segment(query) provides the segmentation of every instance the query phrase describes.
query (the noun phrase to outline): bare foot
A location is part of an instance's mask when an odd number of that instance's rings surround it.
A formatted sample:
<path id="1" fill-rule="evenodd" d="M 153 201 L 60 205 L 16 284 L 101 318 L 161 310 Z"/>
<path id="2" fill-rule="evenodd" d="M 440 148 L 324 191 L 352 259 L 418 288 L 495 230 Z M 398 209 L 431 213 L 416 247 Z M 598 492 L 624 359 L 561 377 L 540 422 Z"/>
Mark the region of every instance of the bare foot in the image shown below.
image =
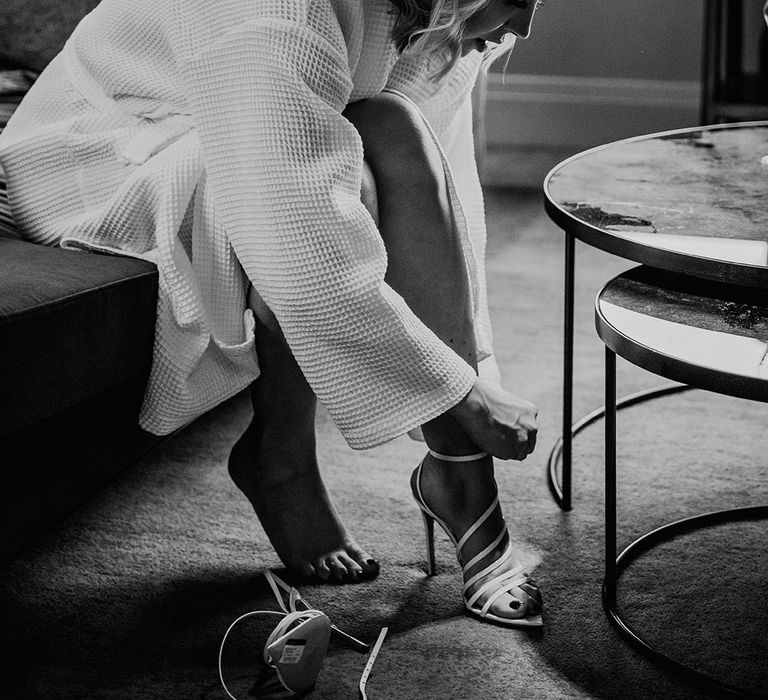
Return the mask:
<path id="1" fill-rule="evenodd" d="M 250 501 L 269 539 L 281 560 L 288 569 L 306 579 L 346 583 L 372 579 L 378 575 L 380 565 L 348 535 L 335 509 L 321 477 L 316 459 L 313 438 L 286 440 L 283 435 L 271 439 L 268 428 L 258 430 L 252 425 L 235 444 L 229 457 L 229 472 L 234 482 Z"/>
<path id="2" fill-rule="evenodd" d="M 497 492 L 497 488 L 493 474 L 493 462 L 490 456 L 469 463 L 447 463 L 428 455 L 424 461 L 421 472 L 420 487 L 425 503 L 451 530 L 457 541 L 490 506 Z M 465 573 L 465 581 L 473 577 L 502 556 L 509 542 L 509 537 L 500 506 L 497 506 L 490 516 L 462 547 L 462 563 L 468 562 L 492 543 L 503 529 L 504 535 L 494 548 L 484 556 Z M 513 619 L 539 614 L 541 607 L 541 595 L 535 584 L 526 583 L 499 597 L 490 605 L 489 612 L 502 618 Z M 513 558 L 504 565 L 478 579 L 465 593 L 469 599 L 483 584 L 517 565 Z M 482 594 L 472 607 L 481 607 L 494 591 Z"/>

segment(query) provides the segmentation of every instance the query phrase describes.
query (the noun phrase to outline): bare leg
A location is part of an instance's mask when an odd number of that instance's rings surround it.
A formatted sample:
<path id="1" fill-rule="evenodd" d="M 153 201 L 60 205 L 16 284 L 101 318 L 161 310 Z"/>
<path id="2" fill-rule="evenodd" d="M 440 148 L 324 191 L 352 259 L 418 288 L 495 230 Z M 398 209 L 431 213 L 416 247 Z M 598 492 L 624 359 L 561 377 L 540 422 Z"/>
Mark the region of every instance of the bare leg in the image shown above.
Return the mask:
<path id="1" fill-rule="evenodd" d="M 294 359 L 274 316 L 257 294 L 252 293 L 248 301 L 257 319 L 256 340 L 262 375 L 250 388 L 254 414 L 253 422 L 232 450 L 229 466 L 232 479 L 250 500 L 272 544 L 285 566 L 307 578 L 347 582 L 374 578 L 380 566 L 348 536 L 327 492 L 318 468 L 315 446 L 315 417 L 316 399 Z"/>
<path id="2" fill-rule="evenodd" d="M 425 324 L 476 369 L 476 353 L 468 281 L 452 218 L 441 160 L 418 112 L 399 96 L 386 94 L 351 105 L 345 113 L 359 131 L 376 180 L 379 205 L 380 229 L 388 254 L 387 282 L 397 291 Z M 488 507 L 496 492 L 492 457 L 487 457 L 465 464 L 446 463 L 427 455 L 422 468 L 421 489 L 431 508 L 459 538 Z M 480 451 L 455 420 L 446 414 L 422 426 L 425 438 L 431 449 L 443 454 L 466 455 Z M 497 510 L 467 543 L 466 562 L 491 542 L 504 524 L 501 509 Z M 503 595 L 492 604 L 491 611 L 504 618 L 525 615 L 525 607 L 513 596 Z M 468 576 L 481 570 L 500 556 L 508 541 L 507 534 L 495 549 L 474 566 Z M 529 600 L 529 607 L 535 611 L 536 603 Z"/>

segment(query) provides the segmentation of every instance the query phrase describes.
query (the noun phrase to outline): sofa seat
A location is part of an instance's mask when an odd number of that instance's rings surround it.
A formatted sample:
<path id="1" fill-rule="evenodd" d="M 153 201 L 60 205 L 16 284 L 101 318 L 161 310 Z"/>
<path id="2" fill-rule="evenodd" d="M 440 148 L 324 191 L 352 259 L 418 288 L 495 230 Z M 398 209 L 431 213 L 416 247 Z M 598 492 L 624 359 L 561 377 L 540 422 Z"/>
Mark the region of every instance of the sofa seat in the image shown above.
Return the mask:
<path id="1" fill-rule="evenodd" d="M 0 372 L 3 398 L 0 402 L 0 436 L 55 414 L 110 388 L 147 373 L 151 363 L 157 291 L 157 271 L 154 265 L 140 260 L 45 247 L 20 240 L 0 238 L 0 258 L 3 272 L 0 276 Z"/>
<path id="2" fill-rule="evenodd" d="M 158 438 L 139 429 L 138 415 L 151 364 L 157 300 L 158 272 L 153 264 L 130 258 L 42 246 L 25 241 L 14 225 L 0 179 L 0 456 L 0 562 L 5 561 L 60 521 L 62 517 L 158 443 Z"/>

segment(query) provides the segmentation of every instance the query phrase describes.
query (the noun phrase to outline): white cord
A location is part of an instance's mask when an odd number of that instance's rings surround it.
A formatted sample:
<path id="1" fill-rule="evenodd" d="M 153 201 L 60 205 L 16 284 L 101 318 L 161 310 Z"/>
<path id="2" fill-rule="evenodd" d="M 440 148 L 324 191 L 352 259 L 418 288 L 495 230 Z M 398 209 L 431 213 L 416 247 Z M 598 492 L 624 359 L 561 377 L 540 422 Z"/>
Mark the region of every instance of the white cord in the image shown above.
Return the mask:
<path id="1" fill-rule="evenodd" d="M 296 589 L 289 586 L 273 573 L 267 569 L 265 576 L 280 606 L 286 612 L 266 611 L 251 611 L 240 616 L 231 623 L 223 636 L 218 653 L 218 671 L 221 684 L 227 695 L 232 700 L 238 700 L 229 690 L 224 680 L 222 665 L 223 651 L 227 638 L 234 627 L 240 622 L 246 618 L 259 615 L 271 615 L 283 618 L 277 625 L 268 637 L 263 649 L 263 659 L 270 666 L 274 666 L 269 656 L 268 648 L 274 641 L 285 633 L 296 624 L 306 619 L 311 619 L 325 614 L 321 611 L 309 608 Z M 365 692 L 365 685 L 374 662 L 389 628 L 383 627 L 371 652 L 361 678 L 359 688 L 363 700 L 367 699 Z M 333 629 L 358 646 L 358 650 L 368 647 L 363 642 L 342 632 L 334 625 L 330 625 Z M 286 606 L 278 588 L 289 591 L 289 607 Z M 296 610 L 297 602 L 305 606 L 303 610 Z"/>
<path id="2" fill-rule="evenodd" d="M 231 700 L 238 700 L 235 696 L 231 694 L 224 680 L 222 666 L 222 659 L 224 646 L 228 636 L 233 628 L 242 620 L 248 617 L 263 614 L 273 615 L 282 617 L 286 614 L 272 611 L 252 611 L 242 615 L 232 622 L 223 636 L 218 655 L 218 670 L 220 681 L 224 690 Z"/>

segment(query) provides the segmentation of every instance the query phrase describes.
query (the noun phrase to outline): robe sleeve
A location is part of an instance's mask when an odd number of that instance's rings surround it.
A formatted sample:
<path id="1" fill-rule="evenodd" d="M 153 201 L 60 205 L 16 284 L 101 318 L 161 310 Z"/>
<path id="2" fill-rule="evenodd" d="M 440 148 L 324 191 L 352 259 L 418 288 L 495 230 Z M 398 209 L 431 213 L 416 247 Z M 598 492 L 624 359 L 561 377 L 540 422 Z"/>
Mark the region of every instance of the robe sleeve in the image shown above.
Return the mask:
<path id="1" fill-rule="evenodd" d="M 360 199 L 363 151 L 357 130 L 341 115 L 352 87 L 345 55 L 326 38 L 303 24 L 282 20 L 262 19 L 242 24 L 184 62 L 183 69 L 214 204 L 243 269 L 275 315 L 308 382 L 353 449 L 374 447 L 444 412 L 467 394 L 475 381 L 474 370 L 436 336 L 412 312 L 401 297 L 384 282 L 387 260 L 380 234 Z"/>

